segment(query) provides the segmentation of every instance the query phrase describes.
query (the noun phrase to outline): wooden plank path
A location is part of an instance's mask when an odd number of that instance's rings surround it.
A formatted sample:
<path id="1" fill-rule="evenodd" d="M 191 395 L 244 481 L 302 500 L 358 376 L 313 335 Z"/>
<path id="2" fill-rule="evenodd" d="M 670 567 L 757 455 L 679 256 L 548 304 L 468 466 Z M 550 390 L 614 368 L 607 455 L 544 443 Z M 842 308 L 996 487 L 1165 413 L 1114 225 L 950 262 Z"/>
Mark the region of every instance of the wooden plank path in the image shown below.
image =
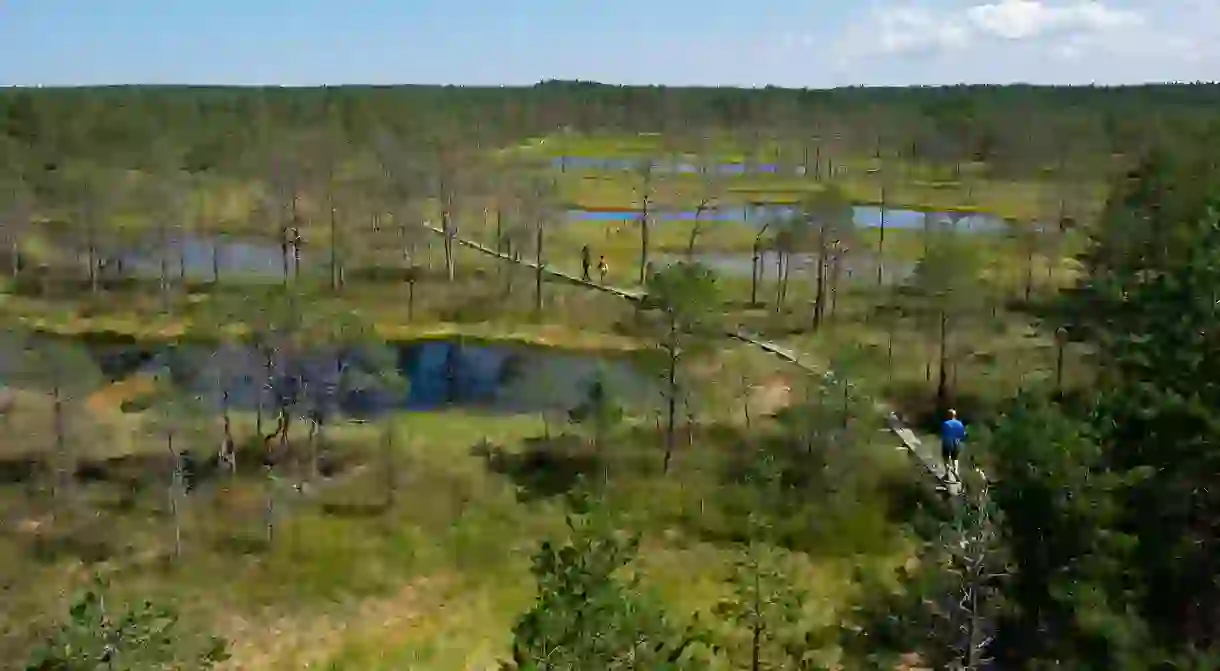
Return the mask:
<path id="1" fill-rule="evenodd" d="M 888 430 L 896 436 L 903 445 L 898 449 L 905 450 L 919 466 L 938 482 L 938 487 L 953 496 L 960 494 L 962 485 L 958 479 L 950 476 L 939 461 L 932 448 L 925 446 L 923 442 L 892 408 L 882 402 L 874 402 L 874 409 L 885 417 Z M 751 344 L 784 360 L 810 373 L 819 375 L 834 374 L 832 370 L 816 367 L 802 360 L 796 351 L 759 338 L 742 330 L 726 332 L 730 337 Z"/>
<path id="2" fill-rule="evenodd" d="M 627 289 L 601 284 L 548 266 L 544 263 L 541 267 L 542 273 L 577 285 L 611 294 L 629 300 L 638 302 L 644 298 L 644 291 Z M 539 270 L 539 264 L 533 261 L 508 255 L 476 242 L 453 236 L 454 241 L 461 245 L 475 250 L 487 255 L 524 266 L 534 270 Z M 430 224 L 425 224 L 425 228 L 441 236 L 445 236 L 445 232 L 441 229 Z"/>
<path id="3" fill-rule="evenodd" d="M 887 429 L 899 439 L 902 445 L 899 449 L 905 450 L 923 470 L 937 481 L 939 489 L 953 496 L 961 493 L 961 482 L 947 473 L 933 452 L 898 415 L 894 410 L 884 403 L 874 402 L 874 408 L 886 418 Z M 634 302 L 641 302 L 646 295 L 643 289 L 628 289 L 601 284 L 542 264 L 508 255 L 478 243 L 453 235 L 454 241 L 461 245 L 499 259 L 521 265 L 573 284 L 610 294 Z M 809 373 L 819 375 L 834 375 L 833 371 L 815 366 L 802 360 L 799 353 L 792 349 L 758 337 L 742 329 L 729 329 L 724 332 L 724 336 L 744 342 L 776 356 L 789 363 Z M 437 235 L 446 236 L 445 231 L 426 222 L 424 227 Z"/>

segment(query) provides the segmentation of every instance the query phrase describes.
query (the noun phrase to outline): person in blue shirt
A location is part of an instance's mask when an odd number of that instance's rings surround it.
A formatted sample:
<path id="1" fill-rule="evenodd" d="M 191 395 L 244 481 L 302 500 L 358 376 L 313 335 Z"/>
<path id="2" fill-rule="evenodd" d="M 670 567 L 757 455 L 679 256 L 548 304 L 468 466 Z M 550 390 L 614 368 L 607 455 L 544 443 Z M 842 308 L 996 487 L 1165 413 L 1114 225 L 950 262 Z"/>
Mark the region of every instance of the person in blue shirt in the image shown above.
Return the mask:
<path id="1" fill-rule="evenodd" d="M 949 419 L 942 424 L 941 431 L 942 457 L 947 475 L 951 473 L 954 478 L 958 478 L 958 461 L 963 441 L 966 437 L 966 430 L 963 423 L 957 417 L 955 409 L 948 410 Z"/>

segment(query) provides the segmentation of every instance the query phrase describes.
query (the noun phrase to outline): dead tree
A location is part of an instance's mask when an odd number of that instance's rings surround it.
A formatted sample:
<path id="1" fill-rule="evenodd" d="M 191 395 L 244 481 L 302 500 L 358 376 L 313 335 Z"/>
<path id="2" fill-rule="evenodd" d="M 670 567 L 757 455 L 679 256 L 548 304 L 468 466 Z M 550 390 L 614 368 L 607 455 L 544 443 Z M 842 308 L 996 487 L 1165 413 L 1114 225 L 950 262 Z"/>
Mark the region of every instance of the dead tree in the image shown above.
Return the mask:
<path id="1" fill-rule="evenodd" d="M 967 491 L 959 502 L 955 521 L 945 541 L 945 551 L 949 554 L 952 591 L 945 598 L 945 606 L 940 609 L 942 632 L 941 639 L 945 645 L 948 658 L 946 668 L 963 671 L 977 671 L 987 668 L 991 662 L 987 653 L 995 632 L 996 603 L 999 593 L 998 584 L 1006 576 L 997 559 L 998 536 L 986 475 L 976 467 L 975 472 L 977 483 Z"/>
<path id="2" fill-rule="evenodd" d="M 0 195 L 6 200 L 0 203 L 0 225 L 3 229 L 8 248 L 9 274 L 12 280 L 16 280 L 21 270 L 21 240 L 31 226 L 34 206 L 33 197 L 28 188 L 22 181 L 18 180 L 5 186 L 6 193 Z"/>
<path id="3" fill-rule="evenodd" d="M 653 194 L 654 159 L 649 155 L 640 169 L 641 182 L 637 189 L 637 195 L 640 205 L 640 211 L 637 222 L 640 236 L 639 281 L 642 285 L 648 280 L 647 275 L 649 264 L 649 252 L 650 210 Z"/>

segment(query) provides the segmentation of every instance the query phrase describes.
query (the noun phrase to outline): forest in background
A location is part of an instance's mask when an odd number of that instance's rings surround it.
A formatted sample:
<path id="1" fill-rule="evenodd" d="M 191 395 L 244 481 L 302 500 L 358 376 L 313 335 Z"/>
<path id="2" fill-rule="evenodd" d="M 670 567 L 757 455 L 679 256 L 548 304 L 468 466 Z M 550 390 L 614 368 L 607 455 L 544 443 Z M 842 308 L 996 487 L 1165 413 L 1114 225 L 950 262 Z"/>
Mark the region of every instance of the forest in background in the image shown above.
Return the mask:
<path id="1" fill-rule="evenodd" d="M 12 610 L 0 631 L 0 652 L 35 650 L 31 669 L 79 668 L 108 653 L 133 670 L 172 660 L 208 669 L 224 654 L 196 632 L 217 632 L 231 643 L 230 668 L 487 668 L 851 668 L 1210 669 L 1218 664 L 1220 510 L 1210 482 L 1217 470 L 1215 299 L 1220 283 L 1218 85 L 1099 88 L 975 87 L 816 91 L 646 88 L 549 81 L 532 88 L 352 87 L 321 89 L 127 87 L 3 91 L 4 320 L 20 355 L 4 363 L 4 465 L 0 576 Z M 451 403 L 355 420 L 349 400 L 376 388 L 419 390 L 430 381 L 401 363 L 422 339 L 492 352 L 505 340 L 534 344 L 523 368 L 548 369 L 561 400 L 498 414 Z M 937 423 L 951 404 L 971 423 L 963 495 L 950 496 L 893 445 L 877 404 L 893 404 L 935 450 Z M 201 277 L 187 275 L 185 236 L 239 237 L 253 229 L 268 239 L 278 273 L 269 284 L 221 273 L 216 244 Z M 760 222 L 701 220 L 703 212 L 745 201 L 788 206 Z M 743 329 L 829 374 L 810 375 L 723 335 Z M 572 282 L 583 245 L 612 262 L 604 281 Z M 96 571 L 112 582 L 83 596 L 62 622 L 63 591 L 84 587 Z M 696 164 L 689 176 L 664 175 L 651 164 L 678 155 Z M 185 630 L 158 608 L 118 610 L 147 598 L 180 606 Z M 131 242 L 152 248 L 143 275 L 122 264 Z M 565 211 L 628 211 L 624 221 L 573 221 Z M 919 225 L 886 230 L 885 211 L 917 213 Z M 630 358 L 648 387 L 624 385 L 620 362 Z M 568 164 L 580 159 L 626 159 L 626 170 Z M 735 255 L 749 274 L 718 270 L 716 254 Z M 857 222 L 862 204 L 882 212 L 880 229 Z M 718 162 L 743 163 L 742 175 L 714 176 Z M 664 219 L 662 207 L 689 208 L 694 220 Z M 991 213 L 993 229 L 970 230 L 969 217 Z M 554 371 L 580 368 L 576 385 Z"/>
<path id="2" fill-rule="evenodd" d="M 755 137 L 816 138 L 849 154 L 984 161 L 1017 173 L 1052 166 L 1061 153 L 1103 161 L 1112 154 L 1135 155 L 1155 141 L 1172 141 L 1215 124 L 1214 110 L 1220 103 L 1220 84 L 1179 84 L 1109 88 L 1095 87 L 980 86 L 819 90 L 637 87 L 551 80 L 531 87 L 476 88 L 435 86 L 292 88 L 258 88 L 126 86 L 0 90 L 0 115 L 9 150 L 23 153 L 32 168 L 67 160 L 86 160 L 114 166 L 138 166 L 154 147 L 179 154 L 190 171 L 232 169 L 255 150 L 290 134 L 322 128 L 359 147 L 374 141 L 376 132 L 465 144 L 506 145 L 567 127 L 586 133 L 659 133 L 677 143 L 692 143 L 707 133 Z"/>

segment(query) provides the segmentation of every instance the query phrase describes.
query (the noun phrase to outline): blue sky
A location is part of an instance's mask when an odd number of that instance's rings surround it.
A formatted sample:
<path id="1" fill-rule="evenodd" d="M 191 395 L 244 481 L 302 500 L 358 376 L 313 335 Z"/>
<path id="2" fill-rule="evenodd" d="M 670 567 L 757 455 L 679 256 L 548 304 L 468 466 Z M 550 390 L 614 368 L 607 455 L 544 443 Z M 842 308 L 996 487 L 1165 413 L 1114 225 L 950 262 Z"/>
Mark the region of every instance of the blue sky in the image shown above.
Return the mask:
<path id="1" fill-rule="evenodd" d="M 1119 83 L 1220 78 L 1220 0 L 773 0 L 754 2 L 719 0 L 351 0 L 158 0 L 0 0 L 0 85 L 58 85 L 124 83 L 265 84 L 304 85 L 354 83 L 528 84 L 546 78 L 577 78 L 619 83 L 703 84 L 809 86 L 1032 82 L 1037 83 Z"/>

